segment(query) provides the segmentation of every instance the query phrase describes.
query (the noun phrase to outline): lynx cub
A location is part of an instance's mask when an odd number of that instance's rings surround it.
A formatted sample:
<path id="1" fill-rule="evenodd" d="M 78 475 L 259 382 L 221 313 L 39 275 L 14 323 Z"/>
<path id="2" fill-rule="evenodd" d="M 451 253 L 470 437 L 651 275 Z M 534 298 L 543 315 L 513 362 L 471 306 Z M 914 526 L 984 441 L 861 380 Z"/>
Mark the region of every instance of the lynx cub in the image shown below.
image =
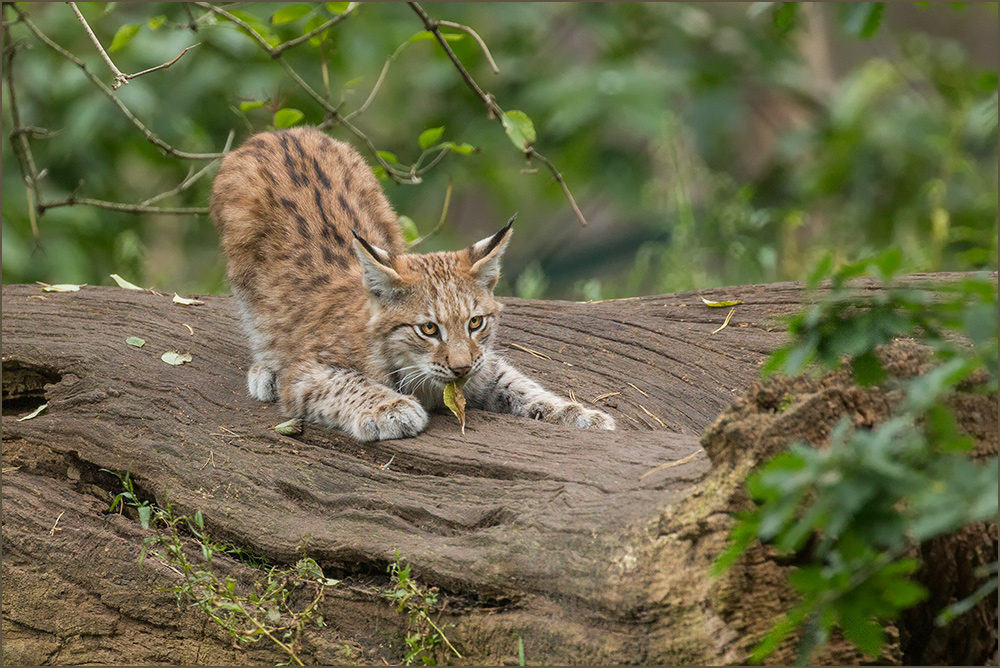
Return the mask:
<path id="1" fill-rule="evenodd" d="M 443 387 L 454 379 L 468 378 L 463 390 L 469 406 L 585 428 L 615 429 L 613 417 L 553 394 L 517 371 L 491 348 L 501 307 L 492 294 L 499 276 L 500 259 L 511 234 L 511 222 L 499 232 L 460 251 L 420 255 L 406 253 L 395 214 L 371 170 L 355 150 L 315 129 L 300 128 L 257 134 L 223 160 L 213 186 L 211 210 L 227 259 L 228 277 L 250 339 L 253 361 L 248 373 L 249 394 L 262 401 L 280 400 L 284 413 L 343 430 L 362 441 L 411 437 L 423 431 L 428 422 L 427 410 L 442 406 Z"/>

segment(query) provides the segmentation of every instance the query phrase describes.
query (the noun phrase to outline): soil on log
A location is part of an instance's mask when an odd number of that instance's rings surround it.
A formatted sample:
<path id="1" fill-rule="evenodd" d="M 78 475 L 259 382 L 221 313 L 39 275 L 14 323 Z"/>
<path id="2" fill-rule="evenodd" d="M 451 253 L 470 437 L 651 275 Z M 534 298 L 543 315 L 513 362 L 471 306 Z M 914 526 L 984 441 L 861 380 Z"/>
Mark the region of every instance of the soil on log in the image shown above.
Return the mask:
<path id="1" fill-rule="evenodd" d="M 616 432 L 583 431 L 472 410 L 463 436 L 453 416 L 436 414 L 418 438 L 361 444 L 337 432 L 308 425 L 299 437 L 281 436 L 272 427 L 285 419 L 275 405 L 252 401 L 244 388 L 248 352 L 229 296 L 205 296 L 203 306 L 176 306 L 169 297 L 115 288 L 85 287 L 76 293 L 44 293 L 32 286 L 3 286 L 3 664 L 257 664 L 288 659 L 267 641 L 240 646 L 199 612 L 177 603 L 169 591 L 180 575 L 160 560 L 137 561 L 147 531 L 131 515 L 107 512 L 121 482 L 103 469 L 131 473 L 139 496 L 189 515 L 200 509 L 209 535 L 275 565 L 295 563 L 302 540 L 328 576 L 344 579 L 320 603 L 326 626 L 307 631 L 298 656 L 307 664 L 397 663 L 404 654 L 408 618 L 378 592 L 388 583 L 387 566 L 403 556 L 421 584 L 438 588 L 448 637 L 463 656 L 439 655 L 452 663 L 517 665 L 519 637 L 528 664 L 739 664 L 791 599 L 784 580 L 789 565 L 760 546 L 721 579 L 708 577 L 709 564 L 725 543 L 731 512 L 747 502 L 741 488 L 747 472 L 791 439 L 822 443 L 839 414 L 855 414 L 857 424 L 873 424 L 887 417 L 895 400 L 887 391 L 860 392 L 845 375 L 794 387 L 795 403 L 779 412 L 789 378 L 757 384 L 762 359 L 785 339 L 780 317 L 801 306 L 801 284 L 782 283 L 587 304 L 506 299 L 499 346 L 511 361 L 552 389 L 598 405 L 617 417 Z M 915 609 L 891 634 L 880 663 L 982 663 L 996 652 L 995 598 L 950 628 L 930 629 L 934 609 Z M 938 608 L 974 590 L 973 567 L 997 558 L 996 523 L 924 547 L 925 568 Z M 979 454 L 997 453 L 997 397 L 967 394 L 955 400 L 960 424 L 977 439 Z M 855 664 L 868 660 L 836 637 L 817 662 Z M 215 558 L 218 568 L 245 584 L 260 578 L 260 570 L 224 556 Z M 716 332 L 729 310 L 704 307 L 701 298 L 743 300 L 726 327 Z M 896 375 L 918 373 L 926 360 L 904 346 Z M 192 354 L 191 363 L 171 367 L 159 358 L 167 350 Z M 795 649 L 790 643 L 770 660 L 789 663 Z M 48 408 L 32 420 L 17 420 L 43 402 Z M 140 349 L 124 343 L 132 335 L 146 340 Z"/>

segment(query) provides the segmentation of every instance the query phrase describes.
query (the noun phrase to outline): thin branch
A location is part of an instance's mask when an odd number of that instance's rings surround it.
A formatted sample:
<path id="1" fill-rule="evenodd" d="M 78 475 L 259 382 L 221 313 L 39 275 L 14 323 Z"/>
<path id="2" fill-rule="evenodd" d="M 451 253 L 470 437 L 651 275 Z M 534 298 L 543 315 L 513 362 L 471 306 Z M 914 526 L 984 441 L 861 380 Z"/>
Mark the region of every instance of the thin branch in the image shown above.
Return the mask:
<path id="1" fill-rule="evenodd" d="M 529 148 L 531 152 L 530 155 L 536 158 L 544 164 L 551 172 L 555 180 L 561 187 L 580 223 L 586 227 L 587 221 L 582 212 L 579 208 L 564 178 L 547 157 Z"/>
<path id="2" fill-rule="evenodd" d="M 178 194 L 185 191 L 218 164 L 220 160 L 214 160 L 206 165 L 196 173 L 190 175 L 176 187 L 170 190 L 145 200 L 139 203 L 140 206 L 149 206 L 168 197 Z M 223 154 L 228 154 L 235 136 L 235 131 L 231 129 L 223 150 Z"/>
<path id="3" fill-rule="evenodd" d="M 270 49 L 269 52 L 272 57 L 276 57 L 280 55 L 285 51 L 307 41 L 313 37 L 334 26 L 345 19 L 356 9 L 359 4 L 358 2 L 351 2 L 343 12 L 315 29 L 297 38 L 290 40 Z"/>
<path id="4" fill-rule="evenodd" d="M 192 48 L 199 45 L 199 43 L 186 47 L 179 55 L 169 62 L 132 74 L 123 73 L 115 64 L 100 42 L 84 17 L 78 8 L 75 2 L 68 2 L 91 39 L 115 76 L 115 80 L 112 89 L 117 90 L 124 84 L 128 84 L 130 80 L 152 72 L 170 67 L 175 63 Z"/>
<path id="5" fill-rule="evenodd" d="M 468 86 L 483 102 L 486 106 L 488 111 L 498 117 L 502 116 L 503 110 L 497 105 L 493 96 L 484 92 L 462 64 L 440 31 L 440 24 L 433 20 L 429 16 L 417 2 L 407 2 L 424 23 L 425 29 L 433 34 Z"/>
<path id="6" fill-rule="evenodd" d="M 349 120 L 365 111 L 374 99 L 382 84 L 389 68 L 392 58 L 386 60 L 381 72 L 373 88 L 365 102 L 357 109 L 343 117 L 344 120 Z"/>
<path id="7" fill-rule="evenodd" d="M 426 30 L 432 33 L 467 85 L 486 106 L 488 116 L 502 122 L 504 112 L 496 102 L 493 95 L 484 91 L 472 77 L 458 58 L 439 29 L 443 25 L 462 28 L 456 24 L 431 19 L 418 2 L 407 2 L 413 10 L 421 19 Z M 586 219 L 576 203 L 562 175 L 546 157 L 536 151 L 530 144 L 524 152 L 527 159 L 537 157 L 549 170 L 562 189 L 579 221 L 582 225 L 587 226 Z"/>
<path id="8" fill-rule="evenodd" d="M 204 215 L 209 213 L 209 207 L 186 207 L 164 208 L 139 204 L 131 204 L 86 198 L 80 198 L 73 195 L 61 201 L 40 203 L 38 207 L 41 212 L 53 208 L 81 205 L 122 212 L 176 215 Z"/>
<path id="9" fill-rule="evenodd" d="M 408 244 L 408 248 L 412 249 L 438 233 L 443 227 L 445 223 L 449 209 L 452 192 L 453 181 L 449 179 L 441 214 L 437 225 L 429 232 L 414 240 Z"/>
<path id="10" fill-rule="evenodd" d="M 125 74 L 126 83 L 130 80 L 158 70 L 165 69 L 173 65 L 191 49 L 200 45 L 200 42 L 184 48 L 180 54 L 172 60 L 166 63 L 132 74 Z"/>
<path id="11" fill-rule="evenodd" d="M 7 85 L 9 105 L 14 128 L 10 135 L 12 148 L 25 183 L 28 202 L 28 215 L 33 237 L 37 245 L 40 238 L 37 219 L 40 212 L 37 205 L 39 198 L 39 173 L 27 137 L 27 129 L 22 125 L 13 78 L 13 62 L 18 46 L 13 40 L 10 31 L 10 23 L 7 19 L 8 3 L 3 3 L 3 12 L 4 76 Z"/>
<path id="12" fill-rule="evenodd" d="M 449 21 L 442 20 L 437 22 L 438 25 L 452 28 L 464 31 L 476 40 L 487 59 L 494 73 L 499 75 L 499 70 L 487 46 L 484 41 L 475 30 L 468 26 Z"/>
<path id="13" fill-rule="evenodd" d="M 324 108 L 332 121 L 343 126 L 365 144 L 379 163 L 393 179 L 400 183 L 413 184 L 421 183 L 421 179 L 400 171 L 400 170 L 384 160 L 378 153 L 377 149 L 367 135 L 340 115 L 338 110 L 328 102 L 306 82 L 300 76 L 287 62 L 283 57 L 279 56 L 276 60 L 296 82 L 302 90 Z"/>
<path id="14" fill-rule="evenodd" d="M 223 153 L 191 153 L 179 150 L 162 140 L 139 120 L 106 84 L 90 71 L 83 62 L 74 55 L 64 49 L 39 30 L 31 20 L 15 5 L 10 5 L 18 15 L 22 23 L 41 41 L 61 56 L 78 66 L 83 72 L 122 112 L 143 134 L 146 139 L 161 149 L 165 155 L 186 159 L 201 160 L 210 160 L 222 157 Z"/>
<path id="15" fill-rule="evenodd" d="M 117 67 L 103 47 L 74 1 L 68 3 L 99 52 L 113 73 L 115 78 L 113 89 L 116 90 L 123 84 L 127 84 L 128 80 L 125 74 Z"/>

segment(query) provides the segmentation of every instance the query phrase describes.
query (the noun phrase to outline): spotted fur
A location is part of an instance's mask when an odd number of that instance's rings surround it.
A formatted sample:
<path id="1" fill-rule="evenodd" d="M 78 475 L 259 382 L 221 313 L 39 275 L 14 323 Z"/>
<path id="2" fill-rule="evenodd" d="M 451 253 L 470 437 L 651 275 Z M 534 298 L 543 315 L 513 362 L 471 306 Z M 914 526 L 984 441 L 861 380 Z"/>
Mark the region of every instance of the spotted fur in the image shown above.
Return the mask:
<path id="1" fill-rule="evenodd" d="M 228 276 L 249 338 L 253 360 L 247 376 L 250 394 L 261 401 L 280 401 L 284 413 L 342 430 L 363 441 L 415 436 L 427 426 L 428 410 L 441 407 L 444 385 L 466 376 L 465 392 L 469 406 L 586 428 L 614 429 L 614 421 L 609 415 L 555 395 L 514 369 L 492 347 L 501 307 L 493 295 L 512 225 L 461 251 L 420 255 L 406 253 L 395 214 L 373 173 L 354 149 L 310 127 L 256 134 L 223 160 L 213 187 L 210 207 L 227 259 Z"/>

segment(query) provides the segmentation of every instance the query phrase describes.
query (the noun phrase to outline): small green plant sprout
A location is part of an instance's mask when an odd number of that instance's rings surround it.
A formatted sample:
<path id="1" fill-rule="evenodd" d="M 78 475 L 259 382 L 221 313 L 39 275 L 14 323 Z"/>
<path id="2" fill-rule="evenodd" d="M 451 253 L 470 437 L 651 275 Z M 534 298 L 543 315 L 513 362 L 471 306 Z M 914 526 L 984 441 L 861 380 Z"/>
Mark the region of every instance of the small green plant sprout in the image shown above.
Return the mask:
<path id="1" fill-rule="evenodd" d="M 153 509 L 149 502 L 141 500 L 137 497 L 129 471 L 122 473 L 103 468 L 99 470 L 108 473 L 118 478 L 122 485 L 123 491 L 114 496 L 108 512 L 113 513 L 117 510 L 121 515 L 126 505 L 135 508 L 141 525 L 145 530 L 150 527 L 151 514 Z"/>
<path id="2" fill-rule="evenodd" d="M 900 264 L 898 249 L 845 266 L 831 274 L 832 260 L 823 261 L 808 282 L 812 290 L 828 277 L 828 290 L 790 321 L 791 342 L 771 355 L 764 372 L 804 373 L 813 362 L 834 369 L 847 360 L 859 385 L 893 384 L 904 396 L 891 418 L 871 429 L 854 429 L 846 415 L 834 429 L 825 448 L 797 442 L 749 475 L 745 485 L 756 507 L 737 515 L 728 546 L 716 559 L 714 573 L 723 573 L 757 540 L 774 546 L 780 553 L 797 553 L 805 563 L 790 572 L 789 583 L 800 599 L 775 624 L 753 651 L 748 661 L 760 663 L 796 629 L 801 629 L 797 662 L 804 665 L 826 642 L 835 627 L 863 653 L 877 658 L 885 643 L 884 624 L 927 597 L 924 587 L 910 578 L 921 564 L 909 556 L 918 543 L 998 516 L 998 467 L 996 455 L 978 463 L 968 456 L 974 440 L 962 433 L 946 400 L 956 389 L 997 394 L 997 284 L 986 274 L 926 288 L 900 287 L 891 283 Z M 910 379 L 889 378 L 875 350 L 897 337 L 912 337 L 931 348 L 937 365 Z M 943 625 L 998 589 L 995 561 L 980 568 L 982 584 L 971 596 L 943 610 L 936 621 Z M 861 295 L 850 288 L 849 279 L 872 274 L 883 283 L 881 289 Z"/>
<path id="3" fill-rule="evenodd" d="M 383 593 L 396 607 L 399 611 L 408 613 L 409 623 L 405 640 L 408 649 L 404 659 L 404 665 L 414 665 L 418 660 L 425 665 L 437 665 L 436 655 L 442 645 L 460 659 L 461 655 L 450 642 L 441 628 L 431 617 L 435 612 L 439 612 L 437 587 L 427 588 L 417 582 L 411 575 L 411 564 L 397 552 L 395 562 L 389 565 L 388 570 L 391 578 L 389 588 Z"/>
<path id="4" fill-rule="evenodd" d="M 340 581 L 326 577 L 317 562 L 306 555 L 304 545 L 299 547 L 303 554 L 293 566 L 284 568 L 267 566 L 238 547 L 217 543 L 210 539 L 200 510 L 190 516 L 177 514 L 169 501 L 164 509 L 137 498 L 130 474 L 107 471 L 119 478 L 124 489 L 113 499 L 110 511 L 120 510 L 126 505 L 136 508 L 143 526 L 153 531 L 154 535 L 145 537 L 139 559 L 140 568 L 147 556 L 158 558 L 183 578 L 179 583 L 166 589 L 176 596 L 178 606 L 189 605 L 196 608 L 241 643 L 252 643 L 266 637 L 288 656 L 287 664 L 304 665 L 297 655 L 303 630 L 310 625 L 323 626 L 325 622 L 318 609 L 327 588 L 338 585 Z M 252 583 L 242 583 L 230 575 L 220 574 L 216 556 L 226 554 L 263 571 L 262 576 Z"/>

